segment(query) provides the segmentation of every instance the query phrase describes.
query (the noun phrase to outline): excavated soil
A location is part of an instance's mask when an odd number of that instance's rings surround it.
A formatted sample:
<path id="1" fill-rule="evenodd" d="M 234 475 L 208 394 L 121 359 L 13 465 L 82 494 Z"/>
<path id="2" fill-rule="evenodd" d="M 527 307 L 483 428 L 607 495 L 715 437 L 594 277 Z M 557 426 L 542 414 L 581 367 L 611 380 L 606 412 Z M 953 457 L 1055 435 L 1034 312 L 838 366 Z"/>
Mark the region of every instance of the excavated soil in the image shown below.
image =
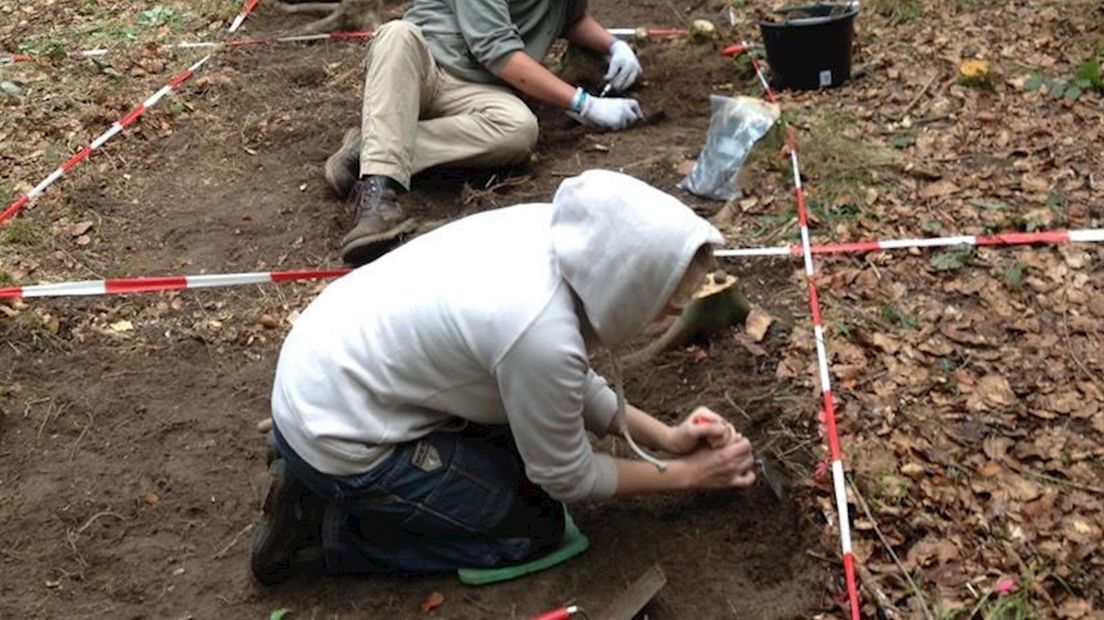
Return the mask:
<path id="1" fill-rule="evenodd" d="M 271 589 L 257 586 L 248 575 L 248 527 L 257 514 L 264 445 L 253 426 L 266 415 L 271 378 L 286 322 L 257 324 L 266 315 L 284 316 L 307 303 L 315 285 L 284 285 L 266 288 L 35 302 L 59 323 L 45 333 L 24 321 L 0 321 L 4 353 L 0 368 L 0 617 L 76 617 L 151 618 L 266 617 L 273 609 L 292 608 L 295 617 L 420 617 L 419 604 L 432 590 L 443 592 L 446 601 L 432 615 L 450 618 L 523 618 L 572 600 L 595 612 L 654 562 L 664 567 L 670 582 L 646 611 L 649 618 L 806 618 L 827 605 L 826 579 L 836 568 L 809 554 L 820 528 L 787 497 L 779 500 L 764 486 L 742 493 L 637 498 L 577 507 L 574 516 L 593 544 L 585 555 L 551 571 L 510 583 L 472 590 L 447 577 L 403 581 L 372 578 L 299 579 Z M 87 270 L 107 277 L 179 272 L 198 273 L 337 265 L 341 206 L 322 183 L 322 162 L 358 120 L 363 44 L 338 43 L 312 46 L 268 46 L 223 53 L 180 94 L 186 108 L 171 132 L 143 131 L 116 145 L 113 174 L 83 172 L 67 182 L 59 209 L 75 218 L 96 218 L 96 240 L 77 257 Z M 425 220 L 442 221 L 496 206 L 548 199 L 562 178 L 592 167 L 618 168 L 674 192 L 678 163 L 696 154 L 708 123 L 708 94 L 730 91 L 735 71 L 713 48 L 672 41 L 651 43 L 641 53 L 648 81 L 637 93 L 646 113 L 664 112 L 665 120 L 620 134 L 590 133 L 557 112 L 538 109 L 543 133 L 532 163 L 517 169 L 470 175 L 431 173 L 418 178 L 405 204 Z M 771 452 L 782 454 L 809 426 L 795 422 L 774 374 L 790 316 L 801 311 L 788 264 L 763 263 L 738 271 L 751 298 L 781 319 L 757 356 L 729 335 L 659 357 L 628 379 L 628 396 L 637 404 L 671 419 L 702 403 L 721 412 Z M 608 23 L 669 23 L 667 4 L 604 3 L 597 13 Z M 132 318 L 133 328 L 88 328 L 88 317 Z M 250 19 L 255 33 L 284 22 L 262 14 Z M 677 193 L 707 217 L 720 206 Z"/>

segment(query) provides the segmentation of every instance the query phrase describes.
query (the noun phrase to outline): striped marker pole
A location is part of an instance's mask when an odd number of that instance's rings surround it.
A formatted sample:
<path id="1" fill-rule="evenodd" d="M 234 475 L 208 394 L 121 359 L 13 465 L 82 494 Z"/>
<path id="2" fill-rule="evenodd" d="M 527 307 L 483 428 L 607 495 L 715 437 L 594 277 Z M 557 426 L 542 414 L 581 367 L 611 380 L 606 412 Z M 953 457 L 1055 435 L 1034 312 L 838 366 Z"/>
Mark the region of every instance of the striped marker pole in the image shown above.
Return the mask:
<path id="1" fill-rule="evenodd" d="M 965 246 L 987 247 L 1029 245 L 1061 245 L 1071 243 L 1081 243 L 1104 242 L 1104 229 L 1077 229 L 1071 230 L 1002 233 L 994 235 L 973 235 L 862 241 L 833 244 L 810 245 L 810 251 L 814 254 L 858 254 L 879 251 Z M 724 258 L 787 256 L 801 257 L 804 248 L 799 244 L 785 246 L 721 249 L 714 252 L 715 257 Z"/>
<path id="2" fill-rule="evenodd" d="M 233 20 L 227 30 L 232 33 L 238 30 L 246 18 L 251 13 L 258 3 L 258 0 L 246 0 L 245 4 L 237 16 Z"/>
<path id="3" fill-rule="evenodd" d="M 860 620 L 858 596 L 856 582 L 844 472 L 840 444 L 838 436 L 820 308 L 815 283 L 815 271 L 813 263 L 805 200 L 800 171 L 794 134 L 791 129 L 788 136 L 793 173 L 799 225 L 801 230 L 802 249 L 816 349 L 823 403 L 822 413 L 827 430 L 827 437 L 837 511 L 846 585 L 852 620 Z"/>
<path id="4" fill-rule="evenodd" d="M 0 288 L 0 298 L 62 297 L 67 296 L 90 296 L 124 294 L 265 284 L 283 282 L 338 278 L 352 270 L 343 268 L 327 270 L 304 270 L 273 272 L 255 272 L 219 274 L 160 276 L 99 280 L 76 281 L 18 287 Z"/>
<path id="5" fill-rule="evenodd" d="M 686 35 L 689 32 L 685 29 L 669 28 L 646 28 L 641 30 L 647 34 L 647 36 L 656 38 L 680 36 Z M 638 29 L 634 28 L 611 28 L 607 31 L 613 36 L 618 37 L 633 37 L 637 33 Z"/>
<path id="6" fill-rule="evenodd" d="M 822 415 L 825 426 L 831 466 L 845 580 L 850 610 L 851 620 L 860 620 L 860 608 L 852 547 L 849 511 L 846 494 L 846 483 L 836 421 L 819 301 L 815 284 L 815 270 L 808 226 L 807 211 L 801 178 L 794 131 L 790 129 L 787 136 L 790 150 L 798 218 L 801 234 L 801 252 L 804 262 L 822 396 Z M 750 57 L 752 65 L 769 101 L 775 103 L 777 99 L 755 58 Z"/>
<path id="7" fill-rule="evenodd" d="M 769 83 L 766 79 L 757 60 L 754 56 L 749 56 L 750 61 L 759 81 L 763 88 L 768 102 L 777 103 L 777 99 Z M 746 41 L 742 41 L 740 45 L 745 49 L 750 49 L 751 46 Z"/>
<path id="8" fill-rule="evenodd" d="M 175 76 L 164 86 L 151 95 L 89 144 L 71 157 L 33 188 L 10 205 L 0 215 L 0 223 L 10 218 L 36 199 L 50 186 L 75 166 L 101 147 L 109 140 L 132 124 L 150 108 L 192 76 L 211 56 L 207 56 L 197 62 L 186 70 Z"/>
<path id="9" fill-rule="evenodd" d="M 10 65 L 15 63 L 27 61 L 31 59 L 31 57 L 27 55 L 9 54 L 5 53 L 0 55 L 0 66 Z"/>

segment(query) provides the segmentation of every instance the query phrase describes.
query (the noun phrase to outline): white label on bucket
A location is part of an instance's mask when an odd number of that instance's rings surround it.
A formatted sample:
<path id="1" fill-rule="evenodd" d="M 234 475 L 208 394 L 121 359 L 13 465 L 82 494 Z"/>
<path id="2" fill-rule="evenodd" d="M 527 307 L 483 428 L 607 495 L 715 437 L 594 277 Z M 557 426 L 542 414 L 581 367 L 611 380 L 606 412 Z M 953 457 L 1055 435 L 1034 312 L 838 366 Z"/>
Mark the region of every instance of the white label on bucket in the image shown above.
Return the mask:
<path id="1" fill-rule="evenodd" d="M 819 82 L 821 87 L 827 87 L 831 85 L 832 81 L 832 74 L 831 70 L 824 70 L 819 72 Z"/>

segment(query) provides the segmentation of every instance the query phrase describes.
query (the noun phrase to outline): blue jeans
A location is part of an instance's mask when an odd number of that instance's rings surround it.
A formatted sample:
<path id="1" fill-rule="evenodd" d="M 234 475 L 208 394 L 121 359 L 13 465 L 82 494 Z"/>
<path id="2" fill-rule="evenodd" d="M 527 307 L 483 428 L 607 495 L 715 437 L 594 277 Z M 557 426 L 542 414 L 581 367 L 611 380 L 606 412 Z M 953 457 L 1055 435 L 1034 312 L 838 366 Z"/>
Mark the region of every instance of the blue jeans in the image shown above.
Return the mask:
<path id="1" fill-rule="evenodd" d="M 525 477 L 524 466 L 507 427 L 469 426 L 460 432 L 438 431 L 415 441 L 398 444 L 391 455 L 365 474 L 335 477 L 315 470 L 290 448 L 278 430 L 274 428 L 276 446 L 292 474 L 327 503 L 321 530 L 327 573 L 428 573 L 450 571 L 460 568 L 487 568 L 519 563 L 554 549 L 561 541 L 564 529 L 564 507 Z"/>

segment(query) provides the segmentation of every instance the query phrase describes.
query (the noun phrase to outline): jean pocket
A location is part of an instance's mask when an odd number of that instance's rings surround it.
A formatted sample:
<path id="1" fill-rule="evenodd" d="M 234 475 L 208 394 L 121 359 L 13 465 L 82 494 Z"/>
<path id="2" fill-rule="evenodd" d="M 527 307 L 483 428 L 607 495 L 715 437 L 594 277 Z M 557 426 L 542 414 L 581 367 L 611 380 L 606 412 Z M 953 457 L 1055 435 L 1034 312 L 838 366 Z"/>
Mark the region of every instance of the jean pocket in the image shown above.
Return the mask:
<path id="1" fill-rule="evenodd" d="M 494 447 L 466 439 L 456 433 L 436 433 L 405 446 L 396 453 L 396 468 L 379 484 L 389 497 L 402 500 L 405 515 L 399 525 L 406 532 L 431 537 L 466 536 L 485 533 L 497 525 L 505 515 L 516 492 L 519 467 L 510 460 L 509 455 Z"/>

